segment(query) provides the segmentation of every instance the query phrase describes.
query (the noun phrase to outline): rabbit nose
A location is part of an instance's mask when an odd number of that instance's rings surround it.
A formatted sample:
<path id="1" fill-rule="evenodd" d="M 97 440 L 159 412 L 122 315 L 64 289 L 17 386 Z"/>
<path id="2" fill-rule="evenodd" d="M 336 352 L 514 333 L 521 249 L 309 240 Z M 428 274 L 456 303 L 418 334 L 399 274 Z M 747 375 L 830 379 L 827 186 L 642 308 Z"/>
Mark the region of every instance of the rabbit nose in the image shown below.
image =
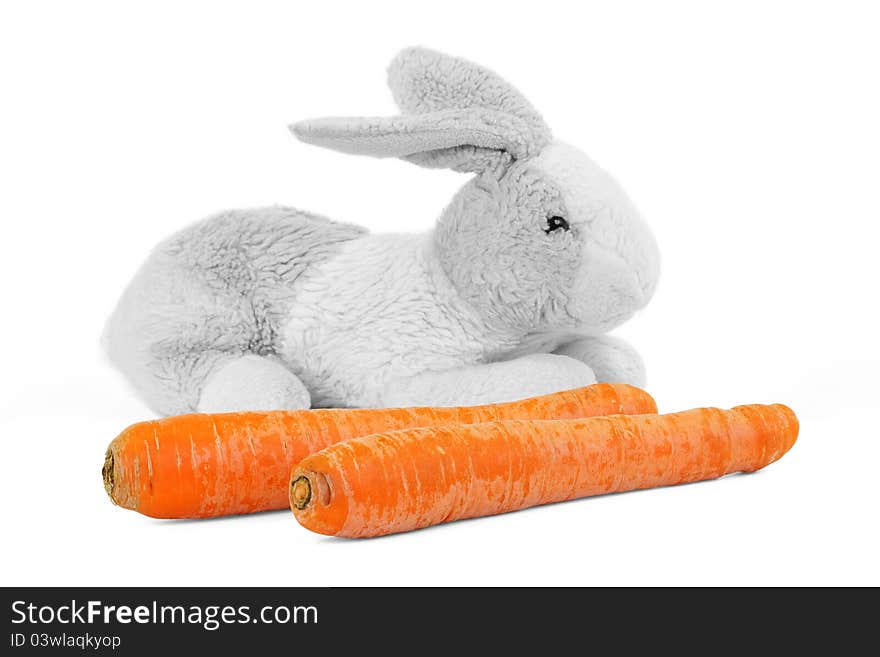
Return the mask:
<path id="1" fill-rule="evenodd" d="M 616 274 L 609 283 L 609 289 L 611 297 L 614 301 L 614 305 L 618 306 L 625 314 L 630 314 L 644 306 L 646 302 L 646 291 L 640 283 L 639 278 L 633 270 L 625 266 L 620 268 L 614 273 Z"/>
<path id="2" fill-rule="evenodd" d="M 643 253 L 631 254 L 625 259 L 616 253 L 607 251 L 600 260 L 607 276 L 605 279 L 609 289 L 609 293 L 623 308 L 630 308 L 633 312 L 642 308 L 651 300 L 656 286 L 659 257 L 648 249 Z"/>
<path id="3" fill-rule="evenodd" d="M 642 277 L 638 270 L 617 255 L 592 244 L 579 275 L 575 294 L 577 298 L 572 307 L 573 313 L 585 324 L 596 330 L 610 330 L 629 318 L 646 304 L 649 297 L 648 292 L 642 282 Z"/>

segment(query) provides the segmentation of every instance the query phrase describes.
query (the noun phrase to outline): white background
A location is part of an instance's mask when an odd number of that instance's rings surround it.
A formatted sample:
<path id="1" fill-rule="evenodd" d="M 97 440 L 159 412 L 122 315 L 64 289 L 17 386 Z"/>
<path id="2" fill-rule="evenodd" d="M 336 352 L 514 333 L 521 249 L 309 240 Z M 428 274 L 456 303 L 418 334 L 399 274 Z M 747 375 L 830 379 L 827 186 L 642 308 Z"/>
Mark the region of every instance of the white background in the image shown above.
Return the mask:
<path id="1" fill-rule="evenodd" d="M 0 11 L 0 277 L 2 288 L 0 416 L 3 541 L 0 580 L 7 585 L 91 584 L 95 585 L 880 584 L 878 529 L 878 262 L 880 207 L 880 21 L 869 3 L 615 3 L 341 2 L 308 3 L 82 3 L 4 2 Z M 99 354 L 98 335 L 118 295 L 154 243 L 187 223 L 222 208 L 285 203 L 384 231 L 427 230 L 465 176 L 401 163 L 350 157 L 298 144 L 285 129 L 292 120 L 329 114 L 382 114 L 394 111 L 383 70 L 399 47 L 423 44 L 476 60 L 509 77 L 540 108 L 556 134 L 576 144 L 618 177 L 656 231 L 665 260 L 660 288 L 652 304 L 619 332 L 640 347 L 649 367 L 649 388 L 664 410 L 778 401 L 789 404 L 801 415 L 802 436 L 790 455 L 760 473 L 682 487 L 602 497 L 368 541 L 329 539 L 302 530 L 287 511 L 200 522 L 157 521 L 111 506 L 98 475 L 106 445 L 125 425 L 153 416 Z"/>

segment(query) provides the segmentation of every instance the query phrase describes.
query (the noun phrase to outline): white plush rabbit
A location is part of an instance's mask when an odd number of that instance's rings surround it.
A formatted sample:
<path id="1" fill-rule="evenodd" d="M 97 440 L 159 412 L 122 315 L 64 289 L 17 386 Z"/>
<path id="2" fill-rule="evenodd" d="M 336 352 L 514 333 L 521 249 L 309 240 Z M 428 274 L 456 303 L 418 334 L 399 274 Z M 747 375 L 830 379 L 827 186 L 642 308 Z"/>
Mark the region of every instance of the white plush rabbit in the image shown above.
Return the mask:
<path id="1" fill-rule="evenodd" d="M 656 287 L 659 255 L 652 235 L 619 185 L 580 151 L 554 138 L 538 113 L 510 84 L 484 68 L 421 47 L 400 52 L 389 68 L 389 84 L 402 114 L 389 118 L 329 118 L 300 122 L 291 129 L 303 141 L 349 153 L 402 158 L 420 165 L 475 173 L 443 211 L 434 230 L 420 234 L 371 235 L 361 228 L 286 207 L 228 211 L 194 224 L 158 245 L 129 286 L 107 326 L 104 339 L 110 356 L 155 410 L 165 414 L 199 411 L 346 406 L 462 405 L 522 398 L 601 381 L 643 383 L 642 359 L 625 342 L 604 335 L 646 304 Z"/>

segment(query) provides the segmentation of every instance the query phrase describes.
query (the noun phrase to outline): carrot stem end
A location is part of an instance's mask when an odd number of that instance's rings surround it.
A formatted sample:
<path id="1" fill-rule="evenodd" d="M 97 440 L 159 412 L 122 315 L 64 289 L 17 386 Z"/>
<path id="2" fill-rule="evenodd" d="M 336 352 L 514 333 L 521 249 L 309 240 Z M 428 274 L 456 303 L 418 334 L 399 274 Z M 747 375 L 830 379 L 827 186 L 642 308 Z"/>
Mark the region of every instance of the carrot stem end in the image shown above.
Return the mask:
<path id="1" fill-rule="evenodd" d="M 291 499 L 294 505 L 297 509 L 301 510 L 307 507 L 311 500 L 312 494 L 312 490 L 311 483 L 308 478 L 304 476 L 300 476 L 291 483 Z"/>
<path id="2" fill-rule="evenodd" d="M 102 467 L 102 476 L 105 490 L 113 502 L 116 503 L 113 493 L 114 489 L 114 455 L 112 449 L 108 449 L 105 455 L 104 463 Z"/>

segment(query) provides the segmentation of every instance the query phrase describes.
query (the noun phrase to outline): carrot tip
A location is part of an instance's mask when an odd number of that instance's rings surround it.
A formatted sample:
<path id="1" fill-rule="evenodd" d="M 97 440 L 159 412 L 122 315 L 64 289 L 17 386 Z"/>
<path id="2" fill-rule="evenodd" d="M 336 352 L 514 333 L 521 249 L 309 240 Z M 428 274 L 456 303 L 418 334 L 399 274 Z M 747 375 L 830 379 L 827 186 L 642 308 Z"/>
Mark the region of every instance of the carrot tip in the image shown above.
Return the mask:
<path id="1" fill-rule="evenodd" d="M 311 484 L 308 478 L 304 476 L 300 476 L 291 483 L 291 500 L 293 504 L 297 509 L 302 510 L 308 505 L 311 500 L 312 494 Z"/>
<path id="2" fill-rule="evenodd" d="M 114 455 L 112 449 L 108 449 L 105 455 L 105 459 L 102 469 L 102 476 L 105 490 L 113 502 L 116 503 L 113 493 L 114 491 Z"/>

